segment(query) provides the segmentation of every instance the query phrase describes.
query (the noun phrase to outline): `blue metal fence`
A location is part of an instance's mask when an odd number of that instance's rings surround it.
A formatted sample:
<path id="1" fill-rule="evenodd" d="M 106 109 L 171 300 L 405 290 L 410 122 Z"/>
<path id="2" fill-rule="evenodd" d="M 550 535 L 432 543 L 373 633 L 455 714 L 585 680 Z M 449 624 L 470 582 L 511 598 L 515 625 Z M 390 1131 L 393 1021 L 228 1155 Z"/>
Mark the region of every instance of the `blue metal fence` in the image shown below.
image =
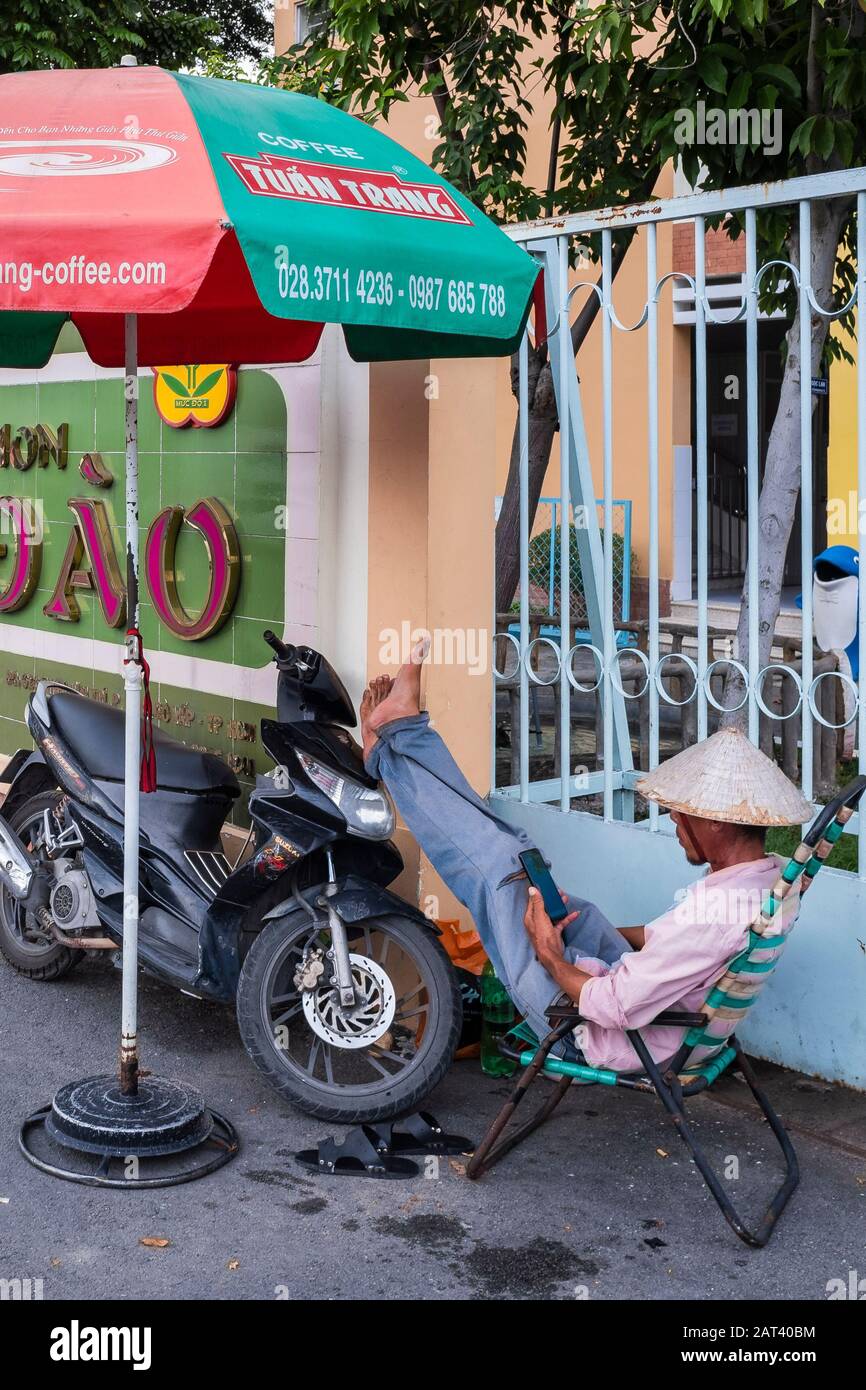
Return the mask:
<path id="1" fill-rule="evenodd" d="M 802 658 L 798 666 L 772 661 L 761 668 L 759 657 L 758 503 L 760 483 L 758 344 L 758 298 L 766 272 L 789 274 L 800 304 L 800 359 L 809 363 L 811 326 L 815 317 L 838 318 L 866 300 L 866 169 L 861 168 L 765 185 L 689 195 L 623 209 L 610 209 L 509 228 L 509 234 L 535 257 L 544 273 L 549 350 L 560 421 L 561 492 L 556 504 L 561 602 L 555 637 L 560 729 L 571 730 L 571 691 L 599 690 L 603 711 L 602 769 L 576 783 L 570 767 L 570 737 L 560 738 L 558 776 L 538 789 L 529 781 L 529 683 L 537 684 L 530 635 L 531 532 L 528 499 L 528 340 L 525 336 L 519 355 L 520 531 L 521 555 L 519 617 L 512 632 L 499 633 L 517 648 L 520 695 L 520 777 L 515 786 L 499 790 L 522 801 L 555 801 L 567 812 L 574 796 L 602 794 L 605 819 L 632 819 L 634 786 L 643 769 L 635 769 L 625 703 L 630 697 L 648 700 L 648 764 L 658 764 L 661 705 L 693 703 L 698 739 L 707 735 L 709 710 L 721 709 L 715 690 L 720 668 L 738 670 L 743 680 L 750 738 L 758 742 L 760 719 L 801 719 L 800 762 L 803 793 L 812 800 L 814 735 L 840 727 L 829 720 L 817 690 L 829 676 L 849 686 L 845 726 L 856 723 L 860 771 L 866 771 L 866 583 L 859 590 L 859 678 L 856 685 L 840 671 L 814 671 L 811 585 L 803 583 Z M 673 697 L 664 682 L 671 653 L 661 652 L 659 602 L 659 309 L 661 292 L 668 279 L 688 286 L 694 297 L 695 495 L 697 514 L 696 657 L 678 656 L 693 671 L 694 687 L 686 701 Z M 750 618 L 746 650 L 717 660 L 708 656 L 708 539 L 707 326 L 736 321 L 745 321 L 747 462 L 746 579 Z M 627 694 L 619 677 L 618 617 L 614 563 L 613 390 L 614 331 L 646 331 L 647 412 L 648 624 L 646 653 L 633 653 L 646 667 L 645 687 Z M 831 311 L 817 302 L 810 283 L 812 203 L 843 194 L 857 198 L 857 287 L 848 305 Z M 602 497 L 599 524 L 570 329 L 572 299 L 587 289 L 601 301 Z M 708 219 L 738 213 L 744 222 L 746 268 L 740 309 L 716 315 L 707 296 L 705 236 Z M 625 326 L 616 315 L 612 292 L 613 233 L 619 227 L 641 227 L 646 269 L 646 302 L 637 322 Z M 588 498 L 587 525 L 576 531 L 586 628 L 599 677 L 593 686 L 577 680 L 571 667 L 574 659 L 570 525 L 562 523 Z M 782 206 L 797 206 L 801 265 L 778 261 L 757 265 L 757 212 Z M 657 226 L 692 220 L 695 232 L 695 274 L 676 271 L 658 276 Z M 812 382 L 808 369 L 800 379 L 800 477 L 802 516 L 812 514 Z M 600 288 L 591 280 L 570 281 L 569 252 L 574 238 L 600 234 L 602 275 Z M 866 504 L 866 351 L 857 351 L 857 496 L 860 509 Z M 763 684 L 783 671 L 793 683 L 796 699 L 782 711 L 767 706 Z M 801 526 L 801 573 L 810 576 L 813 566 L 812 527 Z M 860 876 L 866 878 L 866 817 L 860 815 L 845 828 L 859 834 Z M 658 808 L 649 811 L 651 830 L 658 827 Z"/>

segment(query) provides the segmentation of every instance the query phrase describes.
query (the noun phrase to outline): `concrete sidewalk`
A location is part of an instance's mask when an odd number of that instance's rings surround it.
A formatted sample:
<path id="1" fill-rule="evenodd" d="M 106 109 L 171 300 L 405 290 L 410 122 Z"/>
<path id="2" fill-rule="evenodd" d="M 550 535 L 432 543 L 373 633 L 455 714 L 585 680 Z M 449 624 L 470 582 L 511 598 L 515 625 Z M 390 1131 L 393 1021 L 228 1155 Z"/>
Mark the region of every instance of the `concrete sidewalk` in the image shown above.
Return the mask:
<path id="1" fill-rule="evenodd" d="M 31 984 L 0 963 L 0 1199 L 0 1278 L 42 1279 L 45 1299 L 173 1299 L 375 1298 L 390 1299 L 826 1299 L 828 1281 L 866 1274 L 866 1096 L 764 1067 L 771 1098 L 793 1130 L 803 1181 L 767 1250 L 751 1252 L 730 1233 L 656 1102 L 599 1088 L 574 1088 L 549 1126 L 477 1185 L 465 1180 L 460 1161 L 432 1161 L 428 1176 L 405 1182 L 315 1178 L 292 1162 L 295 1150 L 316 1144 L 332 1128 L 293 1111 L 262 1082 L 240 1045 L 231 1010 L 193 1000 L 142 977 L 143 1064 L 162 1074 L 190 1080 L 237 1123 L 243 1151 L 227 1168 L 194 1184 L 155 1191 L 102 1191 L 57 1181 L 28 1166 L 16 1147 L 19 1120 L 69 1080 L 112 1068 L 117 1042 L 121 977 L 107 962 L 98 959 L 55 985 Z M 719 1165 L 740 1170 L 732 1184 L 746 1212 L 756 1216 L 780 1169 L 764 1123 L 752 1117 L 744 1085 L 731 1079 L 714 1099 L 693 1102 L 694 1120 Z M 505 1094 L 505 1084 L 484 1077 L 477 1062 L 457 1063 L 428 1104 L 449 1129 L 477 1140 Z M 171 1241 L 165 1249 L 145 1248 L 139 1241 L 153 1235 Z"/>

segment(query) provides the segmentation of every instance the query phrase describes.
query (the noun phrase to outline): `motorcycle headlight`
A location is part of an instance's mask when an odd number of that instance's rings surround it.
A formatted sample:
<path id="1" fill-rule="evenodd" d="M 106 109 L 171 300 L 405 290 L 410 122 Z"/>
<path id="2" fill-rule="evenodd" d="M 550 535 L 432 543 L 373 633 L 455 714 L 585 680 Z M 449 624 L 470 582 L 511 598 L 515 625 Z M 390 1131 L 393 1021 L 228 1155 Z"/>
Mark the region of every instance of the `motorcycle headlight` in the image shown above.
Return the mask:
<path id="1" fill-rule="evenodd" d="M 389 797 L 381 789 L 372 789 L 321 764 L 304 752 L 298 751 L 297 755 L 301 765 L 311 780 L 333 803 L 344 817 L 350 832 L 366 838 L 387 839 L 393 832 L 395 824 L 395 812 Z"/>

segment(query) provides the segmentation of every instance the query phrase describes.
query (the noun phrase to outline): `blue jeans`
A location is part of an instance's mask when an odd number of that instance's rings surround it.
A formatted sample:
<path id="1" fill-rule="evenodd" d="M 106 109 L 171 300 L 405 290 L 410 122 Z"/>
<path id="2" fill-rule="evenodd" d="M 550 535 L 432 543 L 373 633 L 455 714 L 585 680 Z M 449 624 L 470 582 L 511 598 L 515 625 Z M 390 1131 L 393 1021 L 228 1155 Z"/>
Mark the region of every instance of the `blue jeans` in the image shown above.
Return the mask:
<path id="1" fill-rule="evenodd" d="M 543 1012 L 562 992 L 537 959 L 523 924 L 527 901 L 527 884 L 524 879 L 499 887 L 503 878 L 521 868 L 517 853 L 534 847 L 525 832 L 502 821 L 469 785 L 440 736 L 430 728 L 427 713 L 384 724 L 366 763 L 367 771 L 384 782 L 406 824 L 445 883 L 469 911 L 496 972 L 515 1003 L 541 1038 L 551 1030 Z M 594 904 L 569 895 L 568 908 L 581 914 L 564 932 L 565 956 L 571 962 L 582 956 L 596 957 L 611 965 L 631 947 Z"/>

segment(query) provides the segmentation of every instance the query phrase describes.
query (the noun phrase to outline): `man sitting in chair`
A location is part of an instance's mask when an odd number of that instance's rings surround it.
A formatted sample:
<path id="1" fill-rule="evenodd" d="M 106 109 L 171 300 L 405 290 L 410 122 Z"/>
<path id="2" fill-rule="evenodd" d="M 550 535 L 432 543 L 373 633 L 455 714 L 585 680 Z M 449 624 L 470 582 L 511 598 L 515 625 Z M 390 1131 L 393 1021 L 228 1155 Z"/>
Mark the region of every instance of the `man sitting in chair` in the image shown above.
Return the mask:
<path id="1" fill-rule="evenodd" d="M 730 960 L 748 944 L 748 928 L 779 875 L 779 862 L 764 850 L 767 826 L 800 825 L 812 817 L 812 808 L 781 770 L 736 730 L 726 729 L 673 757 L 636 785 L 645 797 L 668 807 L 689 864 L 708 866 L 709 873 L 684 889 L 667 911 L 644 926 L 615 928 L 594 904 L 563 894 L 569 915 L 554 927 L 535 888 L 527 887 L 517 854 L 534 847 L 525 832 L 502 821 L 470 786 L 420 707 L 421 668 L 430 644 L 420 642 L 395 679 L 383 675 L 370 682 L 360 706 L 365 763 L 371 774 L 383 780 L 404 820 L 439 874 L 470 912 L 497 974 L 540 1038 L 551 1029 L 544 1012 L 563 992 L 579 1006 L 582 1020 L 573 1033 L 580 1061 L 618 1071 L 636 1071 L 638 1062 L 624 1029 L 640 1029 L 655 1060 L 665 1063 L 682 1043 L 684 1028 L 646 1025 L 666 1009 L 696 1012 Z M 797 894 L 792 889 L 779 915 L 778 931 L 788 932 L 797 914 Z"/>

